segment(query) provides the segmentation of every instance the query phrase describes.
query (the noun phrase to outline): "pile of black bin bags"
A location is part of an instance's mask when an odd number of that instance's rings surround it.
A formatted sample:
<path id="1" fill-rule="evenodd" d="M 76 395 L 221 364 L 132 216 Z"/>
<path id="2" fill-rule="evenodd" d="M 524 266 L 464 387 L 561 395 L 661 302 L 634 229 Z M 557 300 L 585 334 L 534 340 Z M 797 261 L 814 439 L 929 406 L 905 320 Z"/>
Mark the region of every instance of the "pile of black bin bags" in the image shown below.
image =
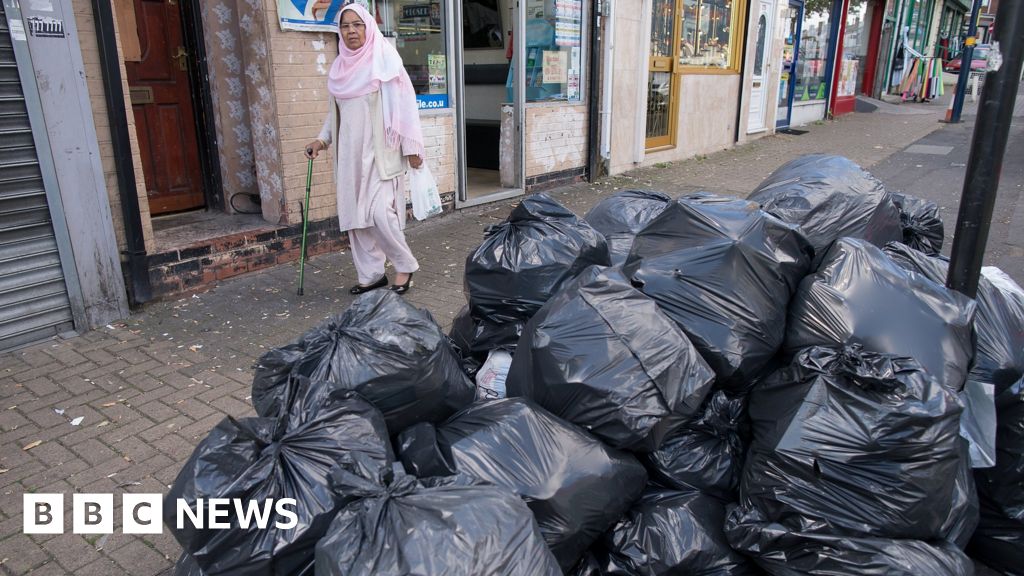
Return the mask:
<path id="1" fill-rule="evenodd" d="M 971 575 L 975 558 L 1006 574 L 1024 574 L 1024 294 L 1000 271 L 986 268 L 976 303 L 942 286 L 947 264 L 939 255 L 943 227 L 933 203 L 890 194 L 870 175 L 845 158 L 815 155 L 782 166 L 748 200 L 697 193 L 673 200 L 661 192 L 629 190 L 607 197 L 581 219 L 546 195 L 527 196 L 467 257 L 465 288 L 468 303 L 446 337 L 431 316 L 388 290 L 360 295 L 346 311 L 258 360 L 252 395 L 257 417 L 226 418 L 199 445 L 169 491 L 165 518 L 184 550 L 176 575 L 630 575 Z M 202 509 L 214 498 L 297 499 L 295 525 L 259 529 L 231 517 L 229 530 L 179 529 L 172 524 L 178 498 Z M 478 395 L 472 378 L 481 367 L 489 379 L 503 381 L 505 398 Z"/>

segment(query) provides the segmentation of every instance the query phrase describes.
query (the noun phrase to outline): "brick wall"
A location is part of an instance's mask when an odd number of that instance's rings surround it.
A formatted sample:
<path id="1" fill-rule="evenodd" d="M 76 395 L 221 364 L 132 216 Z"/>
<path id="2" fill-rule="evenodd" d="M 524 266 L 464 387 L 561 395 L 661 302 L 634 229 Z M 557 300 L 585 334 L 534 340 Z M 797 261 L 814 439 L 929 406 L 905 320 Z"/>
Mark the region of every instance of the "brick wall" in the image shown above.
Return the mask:
<path id="1" fill-rule="evenodd" d="M 285 226 L 269 225 L 265 228 L 238 233 L 196 243 L 150 256 L 150 278 L 155 299 L 164 299 L 178 296 L 184 293 L 206 290 L 219 281 L 239 275 L 298 260 L 301 253 L 301 223 Z M 309 223 L 307 242 L 307 255 L 311 257 L 345 249 L 348 245 L 347 236 L 339 232 L 335 218 Z"/>
<path id="2" fill-rule="evenodd" d="M 571 170 L 584 167 L 587 159 L 587 113 L 585 104 L 571 105 L 557 103 L 553 104 L 529 104 L 526 109 L 526 175 L 528 179 L 544 174 Z"/>
<path id="3" fill-rule="evenodd" d="M 109 199 L 114 228 L 119 248 L 124 249 L 126 245 L 122 212 L 110 128 L 102 79 L 102 72 L 96 36 L 93 11 L 89 0 L 72 0 L 85 70 L 85 75 L 91 101 L 103 172 Z M 140 152 L 135 127 L 134 116 L 129 109 L 127 116 L 134 168 L 146 249 L 151 252 L 155 246 Z M 122 62 L 120 66 L 125 102 L 130 103 L 126 72 Z M 118 33 L 118 47 L 120 53 L 120 37 Z"/>
<path id="4" fill-rule="evenodd" d="M 456 167 L 455 163 L 456 153 L 454 112 L 449 110 L 442 112 L 432 112 L 421 114 L 421 118 L 425 141 L 427 161 L 438 185 L 438 190 L 443 194 L 455 191 Z"/>

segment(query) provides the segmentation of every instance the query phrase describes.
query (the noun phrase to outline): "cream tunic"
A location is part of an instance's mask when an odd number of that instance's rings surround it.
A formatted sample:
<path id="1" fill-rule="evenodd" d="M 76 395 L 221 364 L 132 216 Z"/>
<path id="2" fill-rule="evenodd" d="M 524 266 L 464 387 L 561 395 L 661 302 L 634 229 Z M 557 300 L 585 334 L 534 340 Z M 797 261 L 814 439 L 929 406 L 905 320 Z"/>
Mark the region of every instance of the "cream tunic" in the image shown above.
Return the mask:
<path id="1" fill-rule="evenodd" d="M 328 144 L 337 143 L 334 157 L 337 188 L 337 204 L 341 231 L 373 227 L 375 203 L 392 202 L 401 227 L 405 227 L 406 201 L 400 177 L 406 169 L 402 150 L 390 148 L 386 145 L 380 94 L 379 90 L 364 96 L 348 99 L 330 98 L 329 113 L 318 138 Z"/>

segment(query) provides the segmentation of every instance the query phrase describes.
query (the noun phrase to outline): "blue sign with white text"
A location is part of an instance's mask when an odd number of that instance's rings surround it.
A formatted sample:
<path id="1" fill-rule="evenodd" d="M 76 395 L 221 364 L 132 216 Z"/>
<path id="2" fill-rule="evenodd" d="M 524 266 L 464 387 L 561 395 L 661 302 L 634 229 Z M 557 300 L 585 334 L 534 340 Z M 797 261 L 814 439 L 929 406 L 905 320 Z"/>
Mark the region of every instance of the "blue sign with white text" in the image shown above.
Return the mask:
<path id="1" fill-rule="evenodd" d="M 432 109 L 441 109 L 449 107 L 447 94 L 418 94 L 416 97 L 419 110 Z"/>

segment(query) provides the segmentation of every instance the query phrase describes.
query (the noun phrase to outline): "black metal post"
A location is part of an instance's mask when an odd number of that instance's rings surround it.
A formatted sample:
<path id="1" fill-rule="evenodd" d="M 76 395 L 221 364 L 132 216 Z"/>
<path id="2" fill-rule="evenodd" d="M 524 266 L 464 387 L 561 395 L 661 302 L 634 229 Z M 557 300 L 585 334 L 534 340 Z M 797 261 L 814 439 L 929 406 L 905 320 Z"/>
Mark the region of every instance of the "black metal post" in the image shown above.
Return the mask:
<path id="1" fill-rule="evenodd" d="M 110 0 L 92 0 L 93 9 L 107 109 L 126 239 L 129 283 L 128 297 L 132 305 L 139 305 L 152 299 L 151 286 L 149 278 L 148 259 L 145 247 L 127 120 L 127 114 L 120 71 L 120 56 L 117 50 L 115 38 L 115 23 Z"/>
<path id="2" fill-rule="evenodd" d="M 951 255 L 947 286 L 973 298 L 976 293 L 992 216 L 1024 59 L 1024 2 L 1004 1 L 998 6 L 993 48 L 1001 51 L 1003 59 L 1002 66 L 996 71 L 987 73 L 984 85 L 970 152 Z"/>
<path id="3" fill-rule="evenodd" d="M 596 0 L 593 5 L 591 12 L 590 55 L 589 75 L 587 85 L 588 90 L 587 177 L 588 182 L 594 182 L 599 178 L 601 165 L 599 152 L 600 144 L 600 126 L 601 122 L 600 113 L 602 50 L 603 43 L 612 39 L 604 39 L 603 20 L 604 0 Z"/>
<path id="4" fill-rule="evenodd" d="M 974 0 L 969 21 L 964 45 L 960 57 L 961 64 L 954 96 L 952 111 L 948 123 L 957 123 L 961 122 L 961 116 L 967 85 L 971 71 L 971 65 L 973 61 L 974 43 L 977 31 L 977 22 L 981 6 L 983 0 Z M 970 44 L 966 43 L 969 39 Z"/>

